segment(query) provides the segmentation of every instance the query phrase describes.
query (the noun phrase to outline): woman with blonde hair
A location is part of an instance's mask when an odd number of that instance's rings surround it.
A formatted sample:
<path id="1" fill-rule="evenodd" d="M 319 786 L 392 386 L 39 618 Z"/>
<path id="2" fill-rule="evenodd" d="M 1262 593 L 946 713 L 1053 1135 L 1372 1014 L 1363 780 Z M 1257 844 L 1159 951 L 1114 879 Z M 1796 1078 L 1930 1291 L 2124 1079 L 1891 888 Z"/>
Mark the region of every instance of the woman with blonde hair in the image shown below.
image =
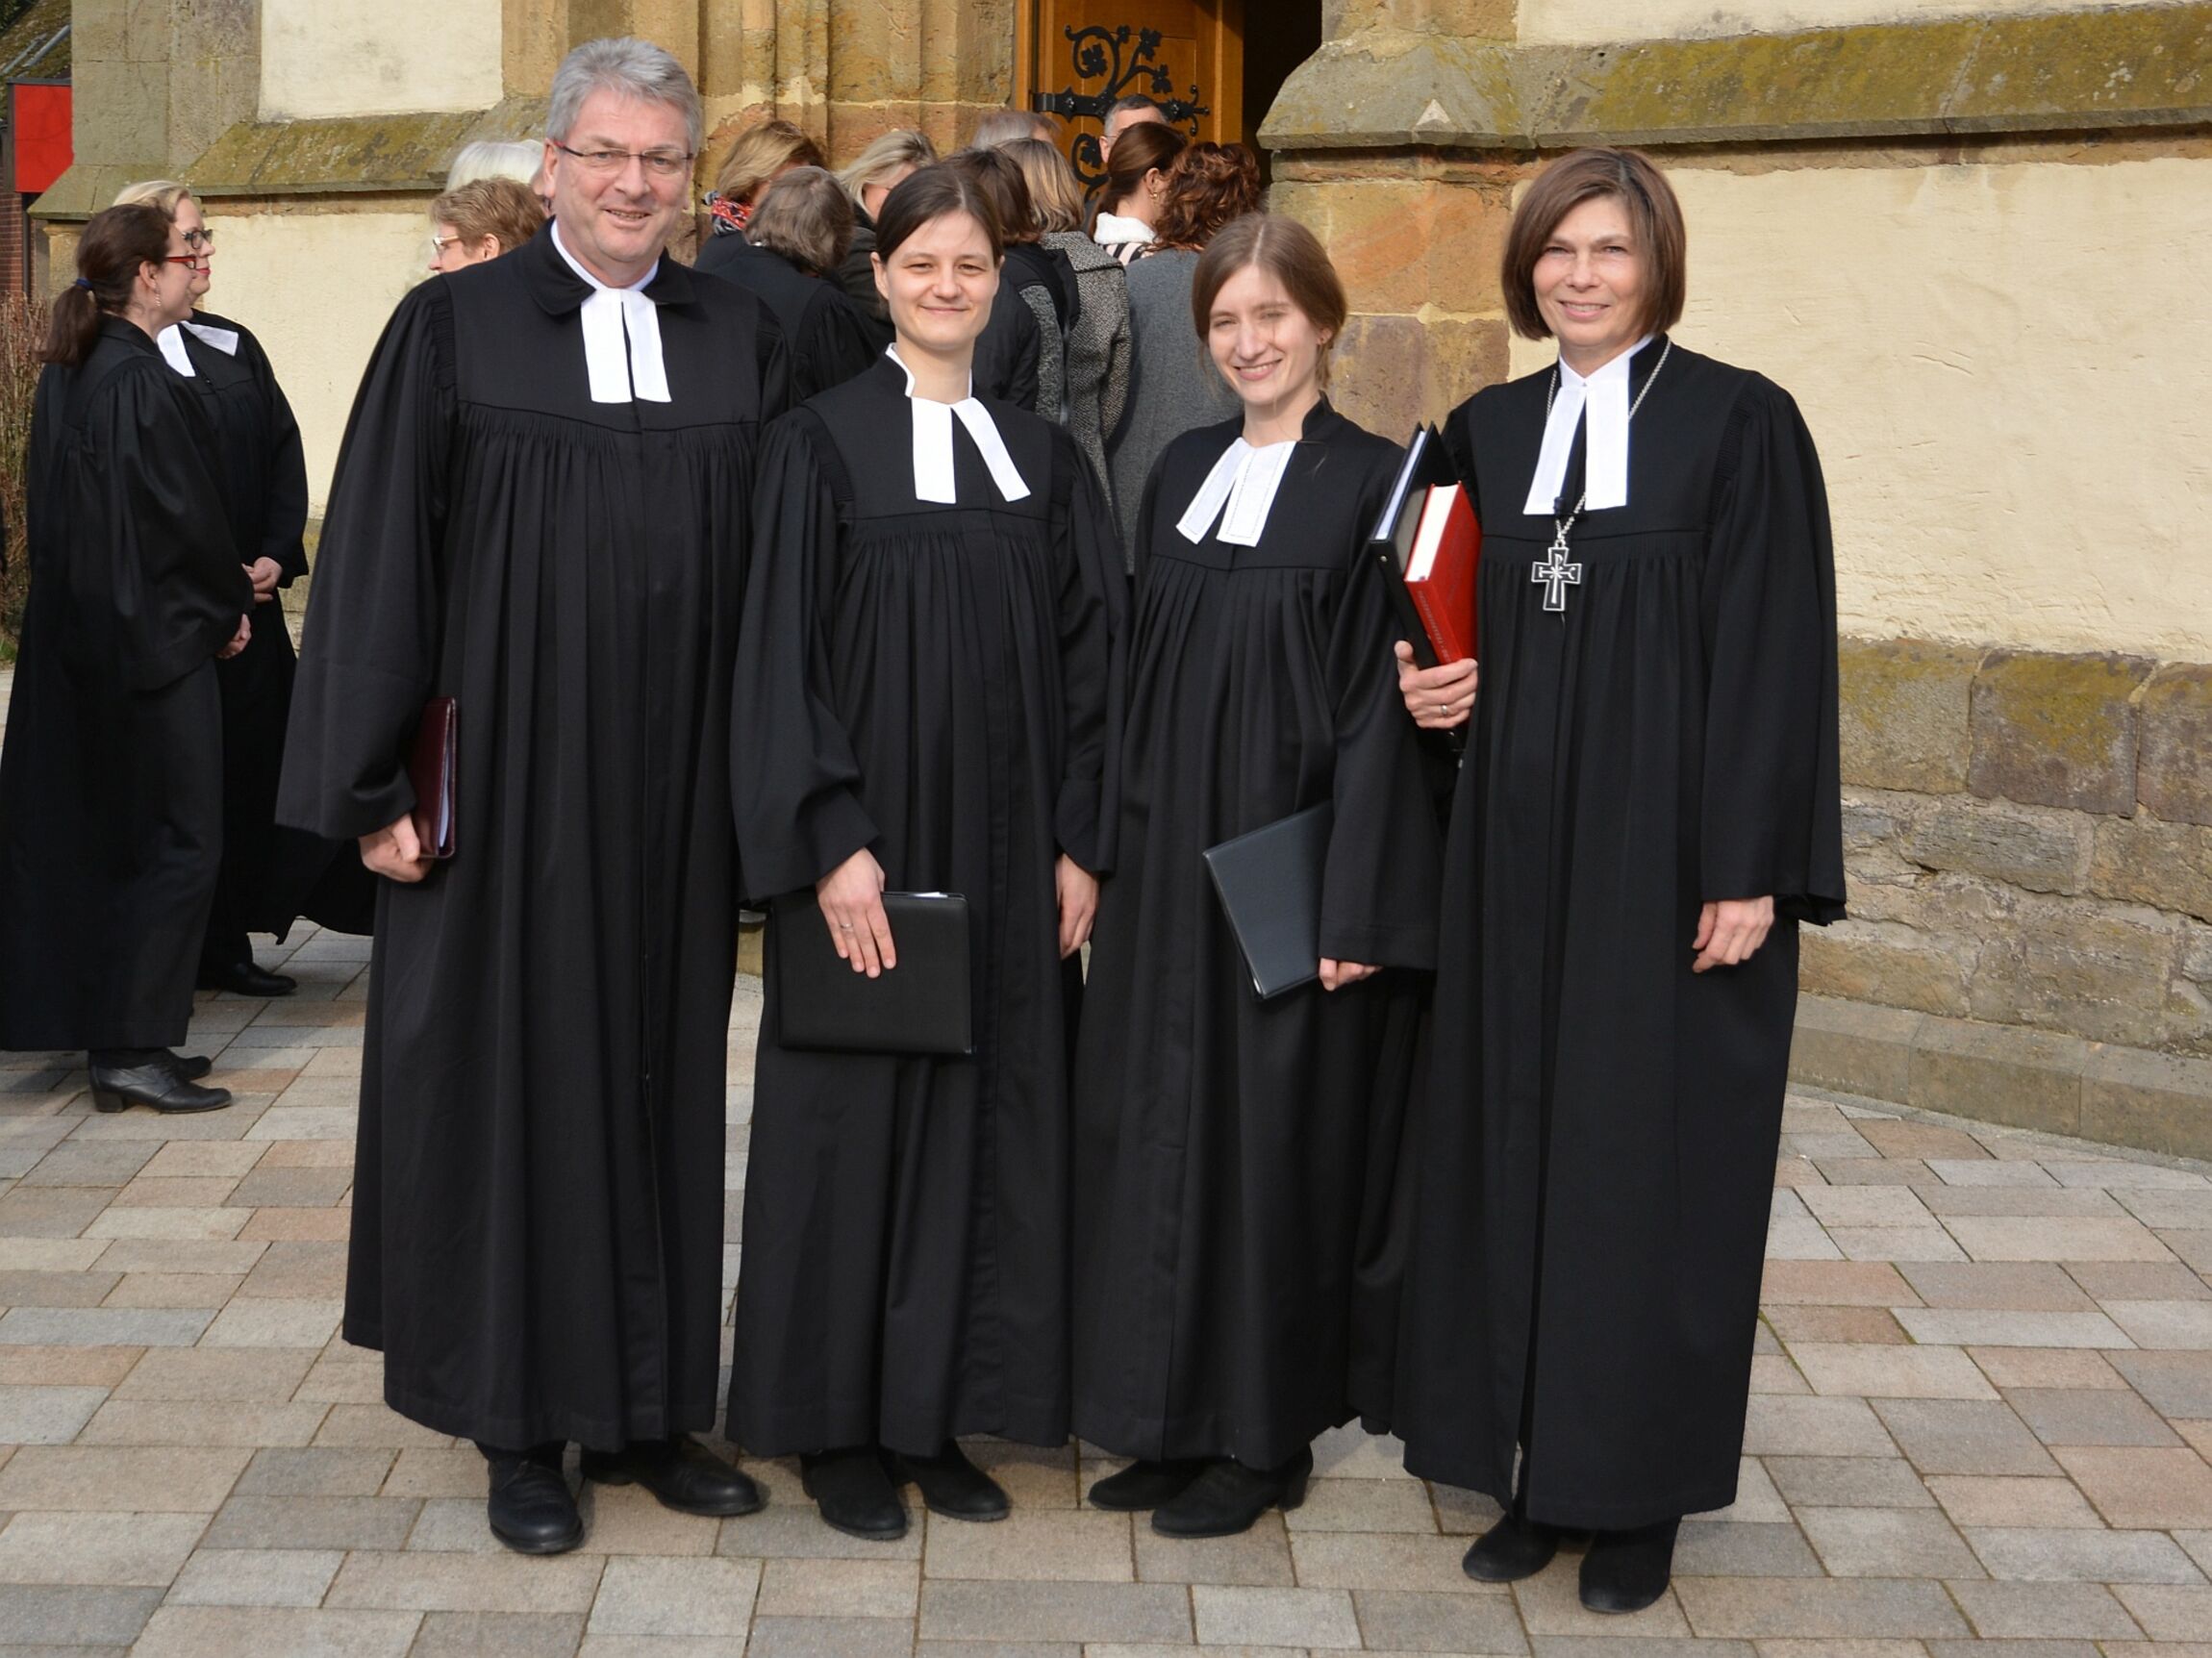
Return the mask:
<path id="1" fill-rule="evenodd" d="M 1313 233 L 1290 218 L 1250 215 L 1223 230 L 1198 261 L 1184 327 L 1241 408 L 1240 417 L 1180 436 L 1159 458 L 1140 501 L 1114 876 L 1102 892 L 1080 1032 L 1074 1098 L 1073 1430 L 1132 1463 L 1090 1489 L 1093 1506 L 1153 1513 L 1153 1530 L 1178 1538 L 1230 1535 L 1303 1499 L 1314 1437 L 1354 1416 L 1358 1266 L 1368 1229 L 1370 1140 L 1398 1111 L 1376 1084 L 1388 1046 L 1411 1026 L 1415 971 L 1434 965 L 1437 824 L 1416 732 L 1399 708 L 1391 646 L 1395 614 L 1367 540 L 1390 491 L 1401 452 L 1332 410 L 1324 395 L 1331 351 L 1347 319 L 1344 287 Z M 1206 849 L 1319 809 L 1319 977 L 1263 1000 L 1206 873 Z"/>
<path id="2" fill-rule="evenodd" d="M 1055 145 L 1038 139 L 1021 139 L 999 146 L 1018 165 L 1029 190 L 1033 218 L 1043 246 L 1066 258 L 1074 275 L 1076 300 L 1073 318 L 1067 330 L 1063 362 L 1063 418 L 1112 505 L 1105 439 L 1122 419 L 1129 387 L 1132 350 L 1127 286 L 1120 262 L 1082 231 L 1083 196 L 1071 165 Z"/>
<path id="3" fill-rule="evenodd" d="M 742 130 L 734 138 L 705 201 L 712 238 L 742 237 L 761 191 L 779 175 L 796 166 L 825 167 L 827 163 L 819 147 L 794 124 L 776 116 Z"/>
<path id="4" fill-rule="evenodd" d="M 264 349 L 246 325 L 202 308 L 213 282 L 215 237 L 188 185 L 172 179 L 126 185 L 116 201 L 152 205 L 175 226 L 195 262 L 190 267 L 192 313 L 160 331 L 156 345 L 212 422 L 221 458 L 218 476 L 238 554 L 254 587 L 256 626 L 244 651 L 216 666 L 223 716 L 223 857 L 200 965 L 201 985 L 241 994 L 278 997 L 293 991 L 295 980 L 257 966 L 248 933 L 286 934 L 297 911 L 312 910 L 325 922 L 366 930 L 365 878 L 355 874 L 353 901 L 341 910 L 308 902 L 306 895 L 338 858 L 351 864 L 351 853 L 275 824 L 276 793 L 296 660 L 280 595 L 309 572 L 304 541 L 310 496 L 300 430 Z"/>
<path id="5" fill-rule="evenodd" d="M 483 178 L 447 190 L 433 202 L 430 271 L 440 274 L 500 257 L 535 238 L 546 222 L 538 201 L 525 187 L 508 176 Z"/>
<path id="6" fill-rule="evenodd" d="M 837 272 L 837 280 L 870 330 L 871 340 L 878 350 L 892 343 L 892 328 L 889 308 L 876 285 L 872 258 L 876 245 L 875 218 L 892 190 L 915 171 L 939 162 L 938 152 L 926 135 L 913 129 L 892 129 L 873 139 L 837 176 L 855 207 L 855 230 L 847 252 Z"/>

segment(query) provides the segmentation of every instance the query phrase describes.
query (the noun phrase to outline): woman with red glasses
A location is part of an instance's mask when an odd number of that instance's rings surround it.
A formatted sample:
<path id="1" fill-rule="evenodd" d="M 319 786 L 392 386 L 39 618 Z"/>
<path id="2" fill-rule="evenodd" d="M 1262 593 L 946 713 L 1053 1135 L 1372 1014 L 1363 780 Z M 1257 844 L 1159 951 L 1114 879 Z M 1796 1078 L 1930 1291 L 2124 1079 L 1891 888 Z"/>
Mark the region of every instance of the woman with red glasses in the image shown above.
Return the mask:
<path id="1" fill-rule="evenodd" d="M 93 1100 L 100 1110 L 204 1111 L 230 1103 L 228 1091 L 198 1085 L 209 1064 L 172 1051 L 187 1037 L 198 954 L 217 879 L 222 841 L 222 718 L 214 662 L 244 649 L 254 595 L 224 510 L 214 435 L 188 389 L 163 361 L 156 336 L 190 314 L 197 261 L 180 229 L 154 206 L 122 205 L 92 216 L 77 246 L 78 278 L 54 300 L 27 461 L 30 589 L 0 776 L 0 1048 L 88 1050 Z"/>

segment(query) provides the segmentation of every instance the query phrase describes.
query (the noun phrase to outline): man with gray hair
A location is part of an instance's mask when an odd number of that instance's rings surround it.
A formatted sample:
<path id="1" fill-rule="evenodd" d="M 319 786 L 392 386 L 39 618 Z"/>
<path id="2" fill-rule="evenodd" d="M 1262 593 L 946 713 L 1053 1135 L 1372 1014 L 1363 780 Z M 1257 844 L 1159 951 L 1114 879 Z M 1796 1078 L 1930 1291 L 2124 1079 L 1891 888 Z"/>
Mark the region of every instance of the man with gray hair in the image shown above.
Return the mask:
<path id="1" fill-rule="evenodd" d="M 381 882 L 364 1044 L 344 1334 L 385 1353 L 385 1398 L 405 1417 L 479 1444 L 490 1463 L 490 1526 L 508 1547 L 542 1554 L 577 1546 L 584 1529 L 563 1470 L 566 1444 L 581 1444 L 584 1478 L 644 1485 L 671 1508 L 724 1516 L 760 1506 L 754 1482 L 687 1437 L 715 1419 L 721 1317 L 725 1042 L 736 946 L 738 884 L 727 773 L 733 663 L 759 432 L 787 401 L 784 344 L 753 295 L 663 257 L 688 203 L 701 113 L 690 77 L 659 47 L 628 38 L 593 40 L 568 55 L 554 81 L 543 157 L 554 220 L 517 252 L 424 282 L 401 302 L 367 368 L 337 466 L 289 734 L 280 815 L 331 837 L 356 837 Z"/>

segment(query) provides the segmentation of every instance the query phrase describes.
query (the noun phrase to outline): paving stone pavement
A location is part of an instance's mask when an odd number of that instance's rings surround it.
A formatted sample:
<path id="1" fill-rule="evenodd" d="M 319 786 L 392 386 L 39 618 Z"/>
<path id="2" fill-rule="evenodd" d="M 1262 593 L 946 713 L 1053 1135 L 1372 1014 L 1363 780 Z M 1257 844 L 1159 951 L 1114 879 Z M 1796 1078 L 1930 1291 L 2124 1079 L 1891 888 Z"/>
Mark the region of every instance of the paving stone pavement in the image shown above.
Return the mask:
<path id="1" fill-rule="evenodd" d="M 1014 1519 L 987 1528 L 927 1520 L 896 1545 L 856 1544 L 818 1524 L 789 1463 L 749 1464 L 773 1494 L 766 1513 L 723 1523 L 668 1514 L 634 1489 L 591 1488 L 586 1549 L 550 1561 L 505 1554 L 484 1531 L 479 1456 L 386 1410 L 376 1359 L 338 1340 L 366 942 L 311 932 L 279 959 L 303 986 L 286 1001 L 203 997 L 192 1034 L 239 1102 L 203 1118 L 92 1114 L 76 1055 L 0 1057 L 0 1654 L 354 1655 L 752 1658 L 1156 1658 L 1192 1649 L 1259 1658 L 1347 1650 L 1594 1658 L 1953 1658 L 1987 1641 L 2006 1658 L 2095 1658 L 2148 1642 L 2212 1658 L 2212 1180 L 2201 1168 L 1796 1093 L 1788 1105 L 1739 1502 L 1684 1525 L 1673 1592 L 1636 1619 L 1596 1619 L 1576 1604 L 1571 1555 L 1511 1591 L 1467 1581 L 1458 1556 L 1495 1512 L 1486 1501 L 1405 1476 L 1392 1444 L 1343 1430 L 1321 1443 L 1309 1502 L 1241 1539 L 1182 1545 L 1079 1504 L 1083 1483 L 1112 1466 L 1072 1449 L 977 1446 L 1016 1495 Z M 728 1188 L 742 1190 L 757 1000 L 745 981 L 730 1030 Z"/>

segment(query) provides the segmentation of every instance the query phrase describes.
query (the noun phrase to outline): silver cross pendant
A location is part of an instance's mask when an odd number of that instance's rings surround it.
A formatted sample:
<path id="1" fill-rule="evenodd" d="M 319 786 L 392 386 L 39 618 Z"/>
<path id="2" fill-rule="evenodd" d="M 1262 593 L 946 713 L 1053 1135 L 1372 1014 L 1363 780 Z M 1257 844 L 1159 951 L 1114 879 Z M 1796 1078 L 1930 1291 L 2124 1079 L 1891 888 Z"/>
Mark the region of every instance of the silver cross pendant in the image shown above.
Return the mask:
<path id="1" fill-rule="evenodd" d="M 1561 529 L 1548 548 L 1546 560 L 1531 566 L 1531 582 L 1546 588 L 1542 609 L 1550 613 L 1563 613 L 1566 609 L 1565 587 L 1581 585 L 1583 567 L 1580 563 L 1567 563 L 1569 550 L 1565 529 Z"/>

